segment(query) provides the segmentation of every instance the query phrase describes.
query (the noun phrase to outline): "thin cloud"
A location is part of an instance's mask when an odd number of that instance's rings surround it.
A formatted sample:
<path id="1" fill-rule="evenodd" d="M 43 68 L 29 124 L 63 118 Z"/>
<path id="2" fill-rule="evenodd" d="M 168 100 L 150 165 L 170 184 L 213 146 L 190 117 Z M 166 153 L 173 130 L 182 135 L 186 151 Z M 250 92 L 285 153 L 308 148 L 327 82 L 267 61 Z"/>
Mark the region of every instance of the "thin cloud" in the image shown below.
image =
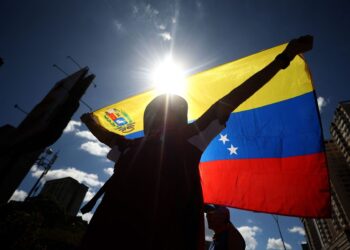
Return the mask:
<path id="1" fill-rule="evenodd" d="M 195 0 L 196 13 L 197 15 L 200 19 L 204 17 L 205 13 L 204 14 L 204 9 L 203 2 L 198 0 L 196 2 Z"/>
<path id="2" fill-rule="evenodd" d="M 203 8 L 203 3 L 200 1 L 198 0 L 194 3 L 196 3 L 196 8 L 199 9 Z"/>
<path id="3" fill-rule="evenodd" d="M 206 234 L 205 237 L 205 241 L 213 241 L 212 236 L 210 236 Z"/>
<path id="4" fill-rule="evenodd" d="M 148 3 L 149 4 L 142 3 L 138 3 L 140 4 L 134 4 L 130 7 L 132 7 L 132 14 L 136 16 L 141 16 L 145 17 L 149 19 L 154 19 L 160 12 L 150 4 Z"/>
<path id="5" fill-rule="evenodd" d="M 253 227 L 247 226 L 244 226 L 237 228 L 238 230 L 242 235 L 245 241 L 246 245 L 246 250 L 255 250 L 258 244 L 257 240 L 256 239 L 256 234 L 262 232 L 262 229 L 256 226 L 251 226 Z"/>
<path id="6" fill-rule="evenodd" d="M 80 145 L 80 149 L 85 151 L 92 155 L 101 157 L 105 157 L 109 151 L 111 149 L 97 140 L 97 139 L 90 131 L 86 130 L 80 130 L 76 128 L 75 128 L 71 131 L 74 131 L 75 136 L 88 140 L 86 141 Z"/>
<path id="7" fill-rule="evenodd" d="M 132 5 L 132 14 L 134 14 L 135 15 L 139 13 L 139 7 L 136 5 Z"/>
<path id="8" fill-rule="evenodd" d="M 303 236 L 305 236 L 305 231 L 303 227 L 295 226 L 291 228 L 288 228 L 288 231 L 291 233 L 297 233 Z"/>
<path id="9" fill-rule="evenodd" d="M 94 196 L 96 193 L 96 192 L 89 191 L 91 190 L 89 189 L 86 194 L 84 198 L 83 202 L 87 202 L 91 200 Z"/>
<path id="10" fill-rule="evenodd" d="M 82 144 L 81 143 L 80 149 L 84 150 L 85 151 L 92 155 L 103 157 L 105 157 L 109 151 L 110 149 L 110 148 L 99 142 L 93 141 L 89 141 Z"/>
<path id="11" fill-rule="evenodd" d="M 115 26 L 117 29 L 117 31 L 122 32 L 125 30 L 124 26 L 120 21 L 116 20 L 113 21 L 115 22 L 113 22 Z"/>
<path id="12" fill-rule="evenodd" d="M 168 41 L 172 40 L 172 37 L 170 33 L 168 32 L 164 32 L 159 34 L 163 39 L 164 41 Z"/>
<path id="13" fill-rule="evenodd" d="M 167 27 L 163 24 L 159 24 L 158 26 L 157 24 L 157 28 L 161 30 L 165 30 L 166 28 Z"/>
<path id="14" fill-rule="evenodd" d="M 281 239 L 279 237 L 278 239 L 272 238 L 268 238 L 267 247 L 266 249 L 269 250 L 284 250 L 283 243 Z M 291 250 L 292 249 L 291 245 L 285 242 L 284 243 L 287 250 Z"/>
<path id="15" fill-rule="evenodd" d="M 159 13 L 159 11 L 153 7 L 152 8 L 151 4 L 147 4 L 144 9 L 145 14 L 149 17 L 152 18 L 158 15 Z"/>
<path id="16" fill-rule="evenodd" d="M 208 241 L 213 241 L 214 232 L 208 228 L 208 223 L 206 217 L 204 218 L 205 226 L 205 240 Z"/>
<path id="17" fill-rule="evenodd" d="M 18 201 L 24 201 L 24 200 L 28 195 L 28 193 L 22 190 L 15 190 L 15 191 L 9 200 Z"/>
<path id="18" fill-rule="evenodd" d="M 80 212 L 79 211 L 78 216 L 81 216 L 83 220 L 87 221 L 89 223 L 93 215 L 94 214 L 90 212 L 83 214 Z"/>
<path id="19" fill-rule="evenodd" d="M 49 171 L 42 180 L 42 182 L 48 181 L 49 180 L 62 178 L 67 177 L 71 177 L 77 180 L 78 182 L 83 183 L 90 187 L 99 187 L 103 185 L 104 183 L 100 181 L 97 175 L 96 174 L 88 173 L 85 172 L 77 169 L 73 167 L 66 167 L 68 168 L 64 168 L 52 170 Z M 35 164 L 31 169 L 31 173 L 32 177 L 36 177 L 37 178 L 42 174 L 43 170 L 38 168 Z"/>
<path id="20" fill-rule="evenodd" d="M 110 168 L 104 168 L 103 170 L 107 175 L 112 176 L 114 172 L 114 170 L 111 166 Z"/>
<path id="21" fill-rule="evenodd" d="M 70 120 L 63 132 L 66 133 L 68 133 L 73 132 L 78 130 L 77 127 L 79 127 L 83 124 L 80 121 Z"/>
<path id="22" fill-rule="evenodd" d="M 318 106 L 320 112 L 322 112 L 325 107 L 329 104 L 329 100 L 326 100 L 324 97 L 320 96 L 317 98 L 317 102 Z"/>
<path id="23" fill-rule="evenodd" d="M 73 121 L 74 120 L 70 121 L 66 129 L 67 133 L 70 132 L 74 132 L 74 135 L 81 138 L 88 140 L 86 141 L 80 145 L 80 149 L 85 151 L 92 155 L 101 157 L 105 157 L 109 151 L 111 149 L 97 140 L 97 139 L 90 131 L 86 130 L 79 130 L 77 127 L 81 126 L 81 122 Z"/>
<path id="24" fill-rule="evenodd" d="M 90 131 L 86 130 L 79 130 L 75 132 L 75 135 L 82 138 L 93 141 L 97 141 L 97 139 Z"/>
<path id="25" fill-rule="evenodd" d="M 174 31 L 175 23 L 177 23 L 178 13 L 179 13 L 178 9 L 175 9 L 175 14 L 170 16 L 163 14 L 157 9 L 149 3 L 142 3 L 131 5 L 132 9 L 132 13 L 135 18 L 139 19 L 143 19 L 143 23 L 147 23 L 151 25 L 155 30 L 155 34 L 164 41 L 169 41 L 173 40 L 173 36 L 174 32 L 170 33 L 169 30 Z M 199 4 L 202 5 L 201 1 Z"/>

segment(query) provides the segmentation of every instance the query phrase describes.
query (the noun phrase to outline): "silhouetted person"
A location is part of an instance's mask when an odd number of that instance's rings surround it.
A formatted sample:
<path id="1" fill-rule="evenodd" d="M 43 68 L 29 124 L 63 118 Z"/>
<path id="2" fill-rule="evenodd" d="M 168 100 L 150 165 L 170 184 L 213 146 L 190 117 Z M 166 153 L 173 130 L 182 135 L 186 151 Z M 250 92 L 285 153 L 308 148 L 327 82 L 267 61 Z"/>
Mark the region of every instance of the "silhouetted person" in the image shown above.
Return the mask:
<path id="1" fill-rule="evenodd" d="M 210 246 L 209 250 L 244 250 L 246 245 L 244 240 L 242 236 L 238 230 L 234 226 L 230 221 L 230 212 L 226 207 L 222 206 L 216 206 L 206 210 L 207 215 L 206 216 L 209 228 L 213 230 L 215 233 L 213 237 L 213 241 Z"/>
<path id="2" fill-rule="evenodd" d="M 103 143 L 113 148 L 107 156 L 116 162 L 115 172 L 105 190 L 105 194 L 91 221 L 82 244 L 82 249 L 146 249 L 153 250 L 184 249 L 195 250 L 204 248 L 203 200 L 198 167 L 202 153 L 210 142 L 221 130 L 225 128 L 225 124 L 231 113 L 235 109 L 269 81 L 278 71 L 287 67 L 289 63 L 297 54 L 308 51 L 312 48 L 312 36 L 306 36 L 291 41 L 283 53 L 277 56 L 275 60 L 211 106 L 203 115 L 191 124 L 187 124 L 187 103 L 183 98 L 173 95 L 162 95 L 157 97 L 149 103 L 144 112 L 144 137 L 130 140 L 108 131 L 101 126 L 92 114 L 85 114 L 81 118 L 93 134 Z"/>

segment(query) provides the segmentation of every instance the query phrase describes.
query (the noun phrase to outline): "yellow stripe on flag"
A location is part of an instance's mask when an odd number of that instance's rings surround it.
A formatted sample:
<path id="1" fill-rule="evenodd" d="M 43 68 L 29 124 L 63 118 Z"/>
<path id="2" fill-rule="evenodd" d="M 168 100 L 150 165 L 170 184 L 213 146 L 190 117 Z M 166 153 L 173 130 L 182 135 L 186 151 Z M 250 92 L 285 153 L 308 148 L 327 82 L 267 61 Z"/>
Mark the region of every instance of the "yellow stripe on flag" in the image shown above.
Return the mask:
<path id="1" fill-rule="evenodd" d="M 210 106 L 232 90 L 241 84 L 251 76 L 269 64 L 277 55 L 283 51 L 287 44 L 283 44 L 275 47 L 223 65 L 198 73 L 187 78 L 187 89 L 184 96 L 188 103 L 189 109 L 188 120 L 194 120 L 201 116 Z M 287 69 L 281 71 L 267 84 L 245 102 L 236 109 L 235 112 L 243 111 L 261 107 L 302 95 L 313 90 L 311 78 L 307 65 L 301 56 L 297 56 L 291 63 Z M 125 135 L 143 130 L 143 114 L 146 106 L 157 94 L 156 90 L 152 90 L 134 96 L 119 102 L 100 109 L 94 112 L 102 126 L 111 131 L 123 135 Z M 113 121 L 113 117 L 120 117 L 117 123 Z"/>

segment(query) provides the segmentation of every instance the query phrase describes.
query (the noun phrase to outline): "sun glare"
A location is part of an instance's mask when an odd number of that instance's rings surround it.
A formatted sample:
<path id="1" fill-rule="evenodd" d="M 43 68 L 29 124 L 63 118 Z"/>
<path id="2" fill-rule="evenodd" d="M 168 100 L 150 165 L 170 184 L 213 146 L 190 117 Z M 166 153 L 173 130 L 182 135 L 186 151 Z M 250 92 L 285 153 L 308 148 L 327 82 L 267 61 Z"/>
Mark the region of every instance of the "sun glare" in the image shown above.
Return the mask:
<path id="1" fill-rule="evenodd" d="M 157 91 L 161 93 L 166 93 L 180 95 L 185 95 L 185 89 L 186 81 L 185 74 L 183 70 L 180 65 L 174 62 L 170 56 L 161 63 L 156 67 L 152 75 L 152 81 Z"/>

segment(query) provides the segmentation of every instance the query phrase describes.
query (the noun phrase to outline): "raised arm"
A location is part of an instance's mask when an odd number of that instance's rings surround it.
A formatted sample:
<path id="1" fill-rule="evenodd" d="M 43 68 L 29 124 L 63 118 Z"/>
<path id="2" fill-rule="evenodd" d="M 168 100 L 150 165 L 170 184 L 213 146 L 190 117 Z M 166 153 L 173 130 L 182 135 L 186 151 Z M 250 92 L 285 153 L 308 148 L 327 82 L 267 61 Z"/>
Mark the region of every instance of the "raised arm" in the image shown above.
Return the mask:
<path id="1" fill-rule="evenodd" d="M 233 111 L 241 104 L 245 101 L 262 87 L 274 76 L 279 72 L 279 70 L 287 68 L 296 55 L 311 50 L 313 43 L 313 36 L 304 36 L 297 39 L 292 40 L 287 46 L 285 50 L 280 54 L 269 64 L 264 68 L 252 76 L 217 102 L 201 117 L 196 122 L 197 127 L 201 127 L 206 126 L 208 122 L 214 119 L 219 119 L 220 123 L 224 124 L 231 113 Z"/>
<path id="2" fill-rule="evenodd" d="M 80 210 L 82 214 L 84 214 L 90 212 L 93 208 L 98 200 L 105 192 L 108 185 L 110 185 L 112 176 L 111 178 L 108 179 L 98 191 L 94 196 L 94 197 L 87 202 Z"/>
<path id="3" fill-rule="evenodd" d="M 124 137 L 120 135 L 111 132 L 106 129 L 100 125 L 96 117 L 91 113 L 86 113 L 81 116 L 81 120 L 88 128 L 95 137 L 101 142 L 110 147 L 117 145 L 120 147 L 124 147 L 127 143 L 127 139 Z"/>
<path id="4" fill-rule="evenodd" d="M 297 39 L 293 40 L 289 43 L 284 51 L 279 55 L 268 65 L 260 71 L 255 74 L 235 89 L 225 96 L 219 101 L 221 105 L 218 105 L 217 113 L 219 117 L 226 117 L 241 104 L 251 96 L 262 87 L 274 76 L 279 72 L 279 70 L 287 68 L 296 55 L 307 51 L 312 49 L 313 40 L 312 36 L 304 36 Z"/>

